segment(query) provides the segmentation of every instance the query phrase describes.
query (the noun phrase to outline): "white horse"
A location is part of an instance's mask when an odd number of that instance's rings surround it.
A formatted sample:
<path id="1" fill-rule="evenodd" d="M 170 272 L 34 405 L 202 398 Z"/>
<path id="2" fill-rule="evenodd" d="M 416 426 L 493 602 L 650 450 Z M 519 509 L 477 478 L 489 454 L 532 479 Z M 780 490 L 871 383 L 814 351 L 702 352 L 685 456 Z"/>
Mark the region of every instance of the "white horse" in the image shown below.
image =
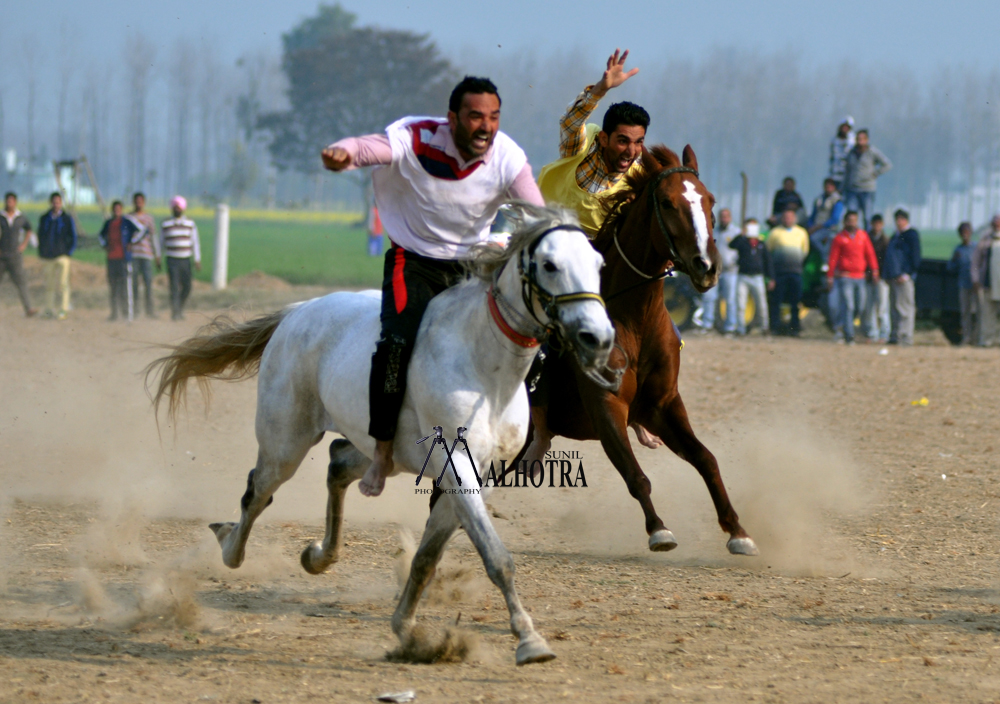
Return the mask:
<path id="1" fill-rule="evenodd" d="M 472 268 L 477 275 L 435 297 L 425 312 L 409 367 L 407 391 L 398 424 L 394 472 L 419 473 L 427 451 L 413 442 L 439 425 L 449 432 L 463 426 L 477 467 L 515 456 L 525 441 L 529 417 L 524 381 L 537 350 L 537 338 L 550 331 L 557 332 L 585 372 L 605 368 L 615 335 L 599 295 L 601 259 L 568 212 L 519 204 L 512 210 L 519 225 L 506 250 L 485 250 Z M 154 402 L 168 395 L 171 414 L 179 411 L 189 379 L 242 379 L 259 372 L 256 432 L 259 448 L 256 466 L 249 475 L 239 523 L 212 523 L 226 566 L 240 567 L 251 527 L 281 484 L 291 478 L 307 453 L 329 431 L 346 436 L 330 445 L 326 536 L 303 551 L 300 562 L 309 573 L 319 574 L 339 559 L 343 502 L 348 485 L 361 477 L 374 450 L 374 440 L 367 434 L 370 360 L 380 333 L 378 292 L 337 292 L 240 324 L 221 317 L 152 365 L 149 371 L 162 370 Z M 519 640 L 515 658 L 518 665 L 549 660 L 555 657 L 523 608 L 514 588 L 514 562 L 490 522 L 474 469 L 463 451 L 454 453 L 452 462 L 465 492 L 447 493 L 458 486 L 450 466 L 440 486 L 446 493 L 433 507 L 392 622 L 393 631 L 405 642 L 414 627 L 418 600 L 455 529 L 462 526 L 482 557 L 488 576 L 502 592 L 510 613 L 510 627 Z"/>

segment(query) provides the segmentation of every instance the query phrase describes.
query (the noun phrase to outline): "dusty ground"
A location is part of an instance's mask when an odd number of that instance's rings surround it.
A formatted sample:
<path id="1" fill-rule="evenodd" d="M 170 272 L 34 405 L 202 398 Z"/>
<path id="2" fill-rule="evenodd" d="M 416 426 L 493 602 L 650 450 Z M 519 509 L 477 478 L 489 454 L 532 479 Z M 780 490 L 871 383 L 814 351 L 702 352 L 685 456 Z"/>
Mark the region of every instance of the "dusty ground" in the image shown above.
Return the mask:
<path id="1" fill-rule="evenodd" d="M 913 349 L 835 346 L 824 340 L 691 338 L 683 354 L 682 389 L 697 431 L 718 456 L 741 520 L 761 546 L 760 558 L 730 558 L 697 473 L 664 450 L 638 453 L 653 483 L 655 504 L 682 544 L 671 554 L 646 553 L 641 513 L 596 443 L 558 442 L 557 448 L 582 452 L 588 488 L 497 490 L 490 499 L 499 532 L 515 556 L 520 595 L 559 658 L 547 664 L 516 669 L 505 609 L 463 534 L 454 541 L 421 618 L 436 633 L 457 622 L 474 649 L 467 662 L 420 665 L 388 662 L 401 527 L 418 536 L 427 505 L 405 477 L 392 480 L 385 496 L 372 501 L 350 491 L 344 559 L 325 576 L 308 577 L 298 565 L 298 552 L 323 530 L 325 443 L 316 448 L 255 529 L 243 568 L 227 571 L 205 523 L 234 516 L 253 460 L 254 383 L 218 386 L 208 413 L 196 399 L 180 427 L 157 429 L 138 373 L 154 355 L 147 343 L 178 341 L 205 319 L 196 311 L 183 323 L 141 320 L 131 326 L 107 323 L 103 308 L 77 310 L 66 322 L 25 320 L 6 286 L 0 288 L 0 479 L 0 702 L 367 701 L 384 692 L 415 689 L 418 702 L 623 701 L 1000 701 L 1000 601 L 997 541 L 1000 357 L 997 350 L 955 350 L 928 332 Z M 271 292 L 255 301 L 283 301 L 291 292 Z M 207 309 L 225 302 L 207 295 L 195 303 Z"/>

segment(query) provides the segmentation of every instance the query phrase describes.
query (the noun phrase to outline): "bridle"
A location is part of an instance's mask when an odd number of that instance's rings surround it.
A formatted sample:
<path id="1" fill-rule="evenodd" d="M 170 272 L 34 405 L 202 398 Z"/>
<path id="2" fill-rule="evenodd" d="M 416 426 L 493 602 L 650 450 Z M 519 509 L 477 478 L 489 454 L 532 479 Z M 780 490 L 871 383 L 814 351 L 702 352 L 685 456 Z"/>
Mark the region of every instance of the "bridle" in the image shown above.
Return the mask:
<path id="1" fill-rule="evenodd" d="M 661 280 L 674 275 L 674 262 L 680 259 L 674 240 L 670 234 L 663 219 L 660 207 L 655 198 L 655 192 L 662 180 L 671 175 L 678 173 L 692 173 L 696 178 L 700 178 L 699 173 L 696 169 L 684 166 L 668 168 L 660 171 L 646 187 L 653 191 L 652 206 L 655 213 L 660 232 L 668 247 L 672 259 L 668 264 L 666 270 L 660 274 L 655 276 L 649 275 L 643 272 L 628 259 L 619 243 L 617 228 L 614 233 L 613 240 L 619 254 L 625 263 L 644 280 L 608 296 L 608 301 L 643 284 Z"/>
<path id="2" fill-rule="evenodd" d="M 530 315 L 531 320 L 518 311 L 500 294 L 498 283 L 503 267 L 499 268 L 494 275 L 493 283 L 488 291 L 490 311 L 496 324 L 505 335 L 516 344 L 523 347 L 534 347 L 558 331 L 558 306 L 579 301 L 594 300 L 606 308 L 604 299 L 597 293 L 582 291 L 564 294 L 552 294 L 538 282 L 537 263 L 534 259 L 534 253 L 543 239 L 551 233 L 560 230 L 576 231 L 587 234 L 580 226 L 562 224 L 552 227 L 544 231 L 527 247 L 518 254 L 518 271 L 521 284 L 522 299 Z M 595 382 L 607 390 L 617 391 L 624 369 L 612 370 L 615 380 L 611 383 L 592 370 L 584 373 Z M 539 303 L 549 321 L 545 324 L 535 315 L 534 304 L 536 299 Z M 518 332 L 506 321 L 504 317 L 516 319 L 528 332 L 524 333 Z M 562 341 L 569 346 L 568 341 Z"/>

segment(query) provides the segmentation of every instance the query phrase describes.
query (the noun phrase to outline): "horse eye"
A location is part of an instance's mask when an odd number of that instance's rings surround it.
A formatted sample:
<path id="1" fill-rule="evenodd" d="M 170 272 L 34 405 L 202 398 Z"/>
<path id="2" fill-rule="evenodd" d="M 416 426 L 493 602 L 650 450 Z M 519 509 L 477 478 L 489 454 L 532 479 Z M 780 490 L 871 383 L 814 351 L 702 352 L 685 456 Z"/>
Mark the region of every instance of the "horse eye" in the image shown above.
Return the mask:
<path id="1" fill-rule="evenodd" d="M 558 271 L 557 267 L 550 261 L 544 261 L 543 266 L 544 270 L 549 273 L 554 273 Z"/>

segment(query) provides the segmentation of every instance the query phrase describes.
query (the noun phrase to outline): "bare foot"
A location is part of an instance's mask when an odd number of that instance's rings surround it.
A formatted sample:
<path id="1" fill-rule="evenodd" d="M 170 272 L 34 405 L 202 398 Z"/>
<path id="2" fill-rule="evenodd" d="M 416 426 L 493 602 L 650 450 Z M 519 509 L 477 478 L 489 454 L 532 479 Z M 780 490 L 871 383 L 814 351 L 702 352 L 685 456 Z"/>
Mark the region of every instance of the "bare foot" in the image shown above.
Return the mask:
<path id="1" fill-rule="evenodd" d="M 664 444 L 662 440 L 656 436 L 650 433 L 638 423 L 633 423 L 631 426 L 635 432 L 638 440 L 641 445 L 650 449 L 656 449 Z"/>
<path id="2" fill-rule="evenodd" d="M 393 456 L 393 441 L 376 441 L 375 455 L 371 464 L 359 483 L 359 489 L 363 495 L 371 497 L 379 496 L 383 491 L 386 479 L 391 473 L 394 467 Z"/>
<path id="3" fill-rule="evenodd" d="M 531 417 L 533 425 L 533 440 L 526 450 L 522 460 L 530 468 L 535 460 L 544 462 L 545 454 L 551 447 L 551 441 L 554 436 L 548 428 L 546 415 L 548 407 L 531 407 Z"/>

